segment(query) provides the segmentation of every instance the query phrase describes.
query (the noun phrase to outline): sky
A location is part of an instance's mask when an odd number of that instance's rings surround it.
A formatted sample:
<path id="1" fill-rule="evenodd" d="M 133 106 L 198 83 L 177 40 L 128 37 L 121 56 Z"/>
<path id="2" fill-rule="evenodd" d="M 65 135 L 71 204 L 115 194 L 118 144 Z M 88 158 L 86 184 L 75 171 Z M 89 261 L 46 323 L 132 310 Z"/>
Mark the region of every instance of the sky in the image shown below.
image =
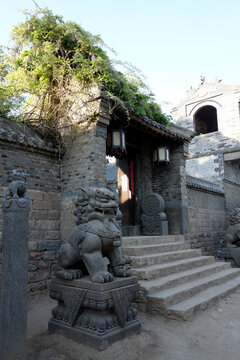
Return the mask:
<path id="1" fill-rule="evenodd" d="M 190 87 L 196 88 L 200 82 L 200 77 L 204 76 L 207 82 L 213 82 L 217 79 L 222 79 L 222 83 L 240 85 L 240 48 L 239 44 L 240 26 L 240 0 L 119 0 L 35 0 L 39 7 L 51 9 L 54 14 L 62 15 L 65 21 L 74 21 L 93 34 L 99 34 L 108 46 L 114 49 L 117 53 L 118 58 L 132 64 L 142 71 L 145 76 L 145 81 L 153 92 L 164 112 L 169 113 L 171 108 L 178 104 Z M 12 27 L 25 19 L 20 10 L 24 9 L 35 10 L 36 6 L 33 0 L 0 0 L 0 45 L 8 46 Z"/>

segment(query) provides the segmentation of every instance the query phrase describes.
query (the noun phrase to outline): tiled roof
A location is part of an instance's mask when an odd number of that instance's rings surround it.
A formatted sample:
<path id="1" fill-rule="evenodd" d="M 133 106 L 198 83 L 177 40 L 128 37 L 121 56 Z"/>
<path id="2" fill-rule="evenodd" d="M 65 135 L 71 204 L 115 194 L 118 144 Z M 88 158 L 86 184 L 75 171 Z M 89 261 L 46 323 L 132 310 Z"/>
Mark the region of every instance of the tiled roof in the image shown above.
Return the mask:
<path id="1" fill-rule="evenodd" d="M 189 141 L 191 140 L 191 136 L 189 136 L 189 137 L 181 133 L 171 129 L 171 127 L 166 126 L 162 124 L 156 122 L 146 116 L 137 116 L 133 114 L 132 113 L 132 118 L 136 121 L 140 123 L 145 124 L 145 126 L 155 128 L 156 131 L 158 131 L 164 135 L 167 136 L 173 137 L 181 141 Z"/>
<path id="2" fill-rule="evenodd" d="M 0 140 L 9 142 L 19 144 L 26 147 L 31 147 L 56 153 L 58 151 L 57 147 L 53 144 L 47 141 L 30 128 L 27 124 L 18 124 L 11 120 L 7 120 L 0 117 Z"/>
<path id="3" fill-rule="evenodd" d="M 189 187 L 193 187 L 202 190 L 206 190 L 212 192 L 218 193 L 220 194 L 224 194 L 224 191 L 218 185 L 208 181 L 198 178 L 193 177 L 189 175 L 187 175 L 186 178 L 186 185 Z"/>

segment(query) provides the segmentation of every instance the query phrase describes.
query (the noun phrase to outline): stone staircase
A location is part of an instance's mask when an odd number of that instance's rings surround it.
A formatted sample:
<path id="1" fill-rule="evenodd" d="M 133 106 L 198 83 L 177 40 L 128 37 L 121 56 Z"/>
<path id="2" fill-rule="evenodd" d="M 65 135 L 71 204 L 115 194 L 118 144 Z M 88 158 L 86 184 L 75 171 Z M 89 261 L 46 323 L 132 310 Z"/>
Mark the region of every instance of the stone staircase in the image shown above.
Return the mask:
<path id="1" fill-rule="evenodd" d="M 240 287 L 240 268 L 231 268 L 230 263 L 215 261 L 214 256 L 202 256 L 200 249 L 189 249 L 185 243 L 183 235 L 172 235 L 168 236 L 146 236 L 124 237 L 123 242 L 124 253 L 131 256 L 133 263 L 133 274 L 137 275 L 140 283 L 142 295 L 138 302 L 138 308 L 143 311 L 149 311 L 152 313 L 158 313 L 170 318 L 186 320 L 218 299 L 223 297 Z"/>

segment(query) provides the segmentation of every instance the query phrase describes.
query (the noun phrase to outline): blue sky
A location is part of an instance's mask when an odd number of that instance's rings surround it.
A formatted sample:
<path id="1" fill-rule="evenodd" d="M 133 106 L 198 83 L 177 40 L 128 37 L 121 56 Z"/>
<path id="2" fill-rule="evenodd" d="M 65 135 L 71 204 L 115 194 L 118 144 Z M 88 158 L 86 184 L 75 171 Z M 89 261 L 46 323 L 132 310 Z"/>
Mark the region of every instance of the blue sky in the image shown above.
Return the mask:
<path id="1" fill-rule="evenodd" d="M 240 27 L 240 0 L 234 0 L 148 0 L 117 0 L 35 0 L 40 7 L 47 7 L 55 13 L 63 16 L 65 20 L 75 21 L 87 30 L 94 34 L 99 34 L 108 45 L 116 50 L 120 59 L 131 63 L 140 69 L 146 75 L 146 81 L 155 94 L 158 103 L 171 102 L 170 107 L 161 105 L 166 112 L 173 106 L 177 104 L 179 100 L 191 86 L 195 87 L 199 84 L 201 75 L 205 76 L 206 81 L 212 82 L 217 77 L 222 79 L 223 83 L 240 85 L 240 47 L 239 43 Z M 0 12 L 1 16 L 0 29 L 0 44 L 7 45 L 12 26 L 24 20 L 24 16 L 19 10 L 28 8 L 32 10 L 36 8 L 32 0 L 1 0 Z"/>

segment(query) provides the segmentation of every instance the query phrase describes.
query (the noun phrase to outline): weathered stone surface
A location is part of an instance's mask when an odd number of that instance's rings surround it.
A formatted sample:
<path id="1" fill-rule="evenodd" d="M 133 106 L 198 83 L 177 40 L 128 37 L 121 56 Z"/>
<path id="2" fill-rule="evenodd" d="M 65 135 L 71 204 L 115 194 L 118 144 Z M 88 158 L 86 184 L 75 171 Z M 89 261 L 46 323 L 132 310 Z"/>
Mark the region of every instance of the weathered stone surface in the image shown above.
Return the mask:
<path id="1" fill-rule="evenodd" d="M 227 228 L 226 233 L 224 240 L 224 245 L 227 247 L 240 247 L 240 208 L 236 208 L 231 211 L 229 218 L 230 226 Z"/>
<path id="2" fill-rule="evenodd" d="M 144 235 L 168 235 L 168 223 L 166 220 L 166 215 L 164 212 L 165 207 L 165 203 L 163 199 L 159 194 L 153 193 L 149 193 L 144 196 L 142 206 L 143 214 L 141 215 L 142 229 Z"/>
<path id="3" fill-rule="evenodd" d="M 104 188 L 96 188 L 90 187 L 81 189 L 75 202 L 76 209 L 74 213 L 77 218 L 76 222 L 77 226 L 71 231 L 68 241 L 62 245 L 59 251 L 59 263 L 60 269 L 56 272 L 56 276 L 60 278 L 71 279 L 78 278 L 84 270 L 83 263 L 90 277 L 93 282 L 102 283 L 113 281 L 113 276 L 125 277 L 130 275 L 131 260 L 128 256 L 124 256 L 122 252 L 121 241 L 121 231 L 120 226 L 117 220 L 118 208 L 115 194 L 109 190 Z"/>
<path id="4" fill-rule="evenodd" d="M 37 246 L 37 250 L 40 251 L 49 250 L 47 251 L 58 250 L 60 245 L 59 241 L 40 241 L 42 242 L 38 242 Z"/>
<path id="5" fill-rule="evenodd" d="M 223 248 L 222 247 L 221 252 L 219 255 L 220 258 L 225 260 L 225 261 L 229 262 L 235 267 L 240 267 L 240 248 L 236 248 L 226 247 L 228 248 Z"/>
<path id="6" fill-rule="evenodd" d="M 2 278 L 1 305 L 0 348 L 1 360 L 26 360 L 26 337 L 27 315 L 27 291 L 28 259 L 29 221 L 30 202 L 27 197 L 26 188 L 24 180 L 26 178 L 19 171 L 13 172 L 12 182 L 9 185 L 9 190 L 3 202 L 3 235 L 2 248 L 3 252 L 2 261 Z"/>
<path id="7" fill-rule="evenodd" d="M 50 287 L 50 297 L 58 301 L 58 306 L 52 310 L 52 318 L 49 322 L 49 328 L 50 332 L 55 332 L 62 333 L 66 336 L 76 341 L 95 348 L 99 350 L 103 350 L 111 344 L 126 337 L 127 336 L 139 332 L 141 328 L 141 324 L 137 318 L 137 311 L 131 306 L 131 302 L 139 296 L 139 287 L 136 277 L 120 278 L 113 279 L 114 281 L 103 284 L 94 283 L 87 277 L 80 279 L 71 281 L 53 278 Z"/>

